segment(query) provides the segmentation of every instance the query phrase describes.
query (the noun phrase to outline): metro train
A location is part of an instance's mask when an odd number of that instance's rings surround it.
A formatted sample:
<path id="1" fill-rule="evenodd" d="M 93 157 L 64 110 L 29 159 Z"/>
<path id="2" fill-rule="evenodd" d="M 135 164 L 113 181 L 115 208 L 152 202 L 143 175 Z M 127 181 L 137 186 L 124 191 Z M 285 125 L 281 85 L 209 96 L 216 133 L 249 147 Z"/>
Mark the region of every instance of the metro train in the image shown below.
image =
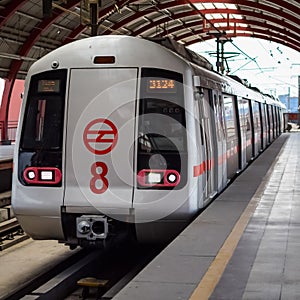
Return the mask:
<path id="1" fill-rule="evenodd" d="M 140 243 L 152 243 L 168 241 L 177 234 L 254 159 L 283 131 L 283 112 L 285 108 L 278 100 L 244 84 L 242 80 L 216 73 L 207 60 L 169 39 L 149 40 L 126 36 L 110 35 L 94 37 L 76 41 L 56 49 L 33 64 L 27 75 L 15 149 L 12 198 L 13 209 L 23 229 L 34 239 L 55 239 L 71 247 L 102 246 L 124 234 L 134 238 Z"/>

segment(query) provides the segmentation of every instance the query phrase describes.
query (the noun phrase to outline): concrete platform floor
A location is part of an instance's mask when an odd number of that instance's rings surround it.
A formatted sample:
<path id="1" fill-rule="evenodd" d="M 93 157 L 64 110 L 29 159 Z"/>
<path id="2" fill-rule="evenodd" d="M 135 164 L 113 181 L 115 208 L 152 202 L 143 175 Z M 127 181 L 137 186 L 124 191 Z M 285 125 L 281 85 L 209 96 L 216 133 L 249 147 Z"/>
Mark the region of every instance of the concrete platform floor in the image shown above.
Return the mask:
<path id="1" fill-rule="evenodd" d="M 171 300 L 178 299 L 202 300 L 206 299 L 217 300 L 283 300 L 300 299 L 300 139 L 300 131 L 283 134 L 263 153 L 189 226 L 157 257 L 124 288 L 112 299 L 119 300 L 139 299 L 148 300 Z"/>

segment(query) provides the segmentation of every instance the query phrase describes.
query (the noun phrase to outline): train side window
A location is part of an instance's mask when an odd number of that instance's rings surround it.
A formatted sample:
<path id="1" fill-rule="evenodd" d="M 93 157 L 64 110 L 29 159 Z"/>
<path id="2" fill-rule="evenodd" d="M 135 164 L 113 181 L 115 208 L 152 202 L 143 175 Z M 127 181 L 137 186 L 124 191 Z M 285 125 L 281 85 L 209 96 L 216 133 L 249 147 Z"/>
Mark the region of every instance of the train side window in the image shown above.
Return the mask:
<path id="1" fill-rule="evenodd" d="M 253 119 L 254 128 L 257 129 L 261 127 L 261 123 L 259 109 L 259 103 L 254 101 L 252 103 Z"/>
<path id="2" fill-rule="evenodd" d="M 246 132 L 250 130 L 250 125 L 248 121 L 247 114 L 246 100 L 242 98 L 239 98 L 237 103 L 238 103 L 239 120 L 240 122 L 241 132 L 245 134 Z"/>
<path id="3" fill-rule="evenodd" d="M 225 120 L 226 124 L 227 132 L 227 136 L 228 138 L 232 137 L 236 135 L 236 127 L 235 122 L 236 124 L 234 109 L 234 102 L 233 104 L 234 98 L 231 96 L 227 95 L 223 95 L 224 103 Z"/>

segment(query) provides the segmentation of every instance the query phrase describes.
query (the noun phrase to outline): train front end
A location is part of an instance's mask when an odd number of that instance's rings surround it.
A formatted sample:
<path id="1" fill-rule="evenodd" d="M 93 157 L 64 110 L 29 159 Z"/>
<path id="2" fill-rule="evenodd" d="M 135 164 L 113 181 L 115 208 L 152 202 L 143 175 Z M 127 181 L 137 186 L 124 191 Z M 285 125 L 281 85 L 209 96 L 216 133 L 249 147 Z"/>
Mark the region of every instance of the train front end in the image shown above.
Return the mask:
<path id="1" fill-rule="evenodd" d="M 191 190 L 188 184 L 188 145 L 185 100 L 187 92 L 182 78 L 187 66 L 174 55 L 149 42 L 127 37 L 97 37 L 77 42 L 54 51 L 34 65 L 28 77 L 24 104 L 22 108 L 21 127 L 16 146 L 13 197 L 14 210 L 24 230 L 37 239 L 56 239 L 72 246 L 100 245 L 124 232 L 133 231 L 139 241 L 161 241 L 169 239 L 174 229 L 187 222 L 193 209 L 189 203 Z"/>

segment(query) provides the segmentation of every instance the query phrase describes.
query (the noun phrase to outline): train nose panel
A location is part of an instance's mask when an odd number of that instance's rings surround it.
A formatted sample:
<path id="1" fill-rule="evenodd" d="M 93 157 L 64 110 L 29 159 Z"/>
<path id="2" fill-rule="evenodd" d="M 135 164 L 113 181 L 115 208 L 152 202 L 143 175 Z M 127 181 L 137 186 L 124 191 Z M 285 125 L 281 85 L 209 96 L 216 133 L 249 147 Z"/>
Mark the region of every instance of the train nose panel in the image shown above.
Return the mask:
<path id="1" fill-rule="evenodd" d="M 136 100 L 136 93 L 137 69 L 97 69 L 79 70 L 71 70 L 70 93 L 68 99 L 68 114 L 66 156 L 66 179 L 64 203 L 67 212 L 80 212 L 105 215 L 124 220 L 128 218 L 132 204 L 134 177 L 133 167 Z"/>

